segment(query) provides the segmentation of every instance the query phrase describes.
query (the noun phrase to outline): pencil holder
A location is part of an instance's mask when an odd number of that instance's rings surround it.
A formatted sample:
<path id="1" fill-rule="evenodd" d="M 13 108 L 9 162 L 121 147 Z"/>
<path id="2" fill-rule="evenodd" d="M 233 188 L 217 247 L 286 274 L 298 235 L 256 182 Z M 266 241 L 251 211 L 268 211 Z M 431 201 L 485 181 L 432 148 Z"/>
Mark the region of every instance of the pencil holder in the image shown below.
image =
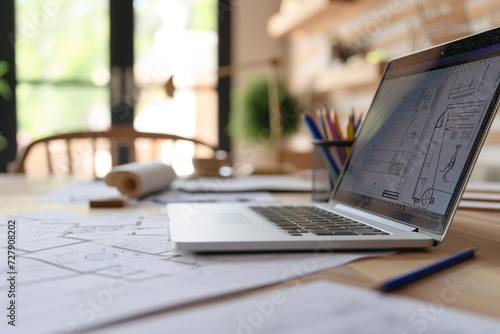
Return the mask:
<path id="1" fill-rule="evenodd" d="M 312 196 L 312 200 L 316 202 L 327 202 L 333 194 L 339 176 L 342 171 L 353 141 L 339 141 L 317 140 L 313 140 L 313 159 Z"/>

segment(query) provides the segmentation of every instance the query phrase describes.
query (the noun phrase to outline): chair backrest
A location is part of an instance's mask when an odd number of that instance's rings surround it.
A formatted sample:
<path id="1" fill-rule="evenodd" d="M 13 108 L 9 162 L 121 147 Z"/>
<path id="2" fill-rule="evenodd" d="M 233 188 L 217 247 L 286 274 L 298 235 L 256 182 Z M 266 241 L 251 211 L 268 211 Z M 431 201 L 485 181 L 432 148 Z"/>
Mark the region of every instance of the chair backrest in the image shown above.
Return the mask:
<path id="1" fill-rule="evenodd" d="M 35 166 L 37 174 L 88 174 L 99 177 L 96 163 L 99 159 L 99 153 L 107 152 L 107 162 L 111 156 L 109 167 L 115 166 L 122 163 L 138 161 L 157 161 L 161 159 L 161 152 L 165 150 L 165 145 L 172 150 L 177 146 L 182 150 L 191 149 L 195 146 L 196 153 L 204 154 L 213 157 L 218 148 L 199 140 L 170 134 L 143 132 L 137 131 L 130 126 L 116 126 L 106 131 L 99 131 L 77 132 L 54 135 L 37 140 L 28 145 L 19 155 L 10 169 L 14 173 L 29 173 L 27 166 Z"/>

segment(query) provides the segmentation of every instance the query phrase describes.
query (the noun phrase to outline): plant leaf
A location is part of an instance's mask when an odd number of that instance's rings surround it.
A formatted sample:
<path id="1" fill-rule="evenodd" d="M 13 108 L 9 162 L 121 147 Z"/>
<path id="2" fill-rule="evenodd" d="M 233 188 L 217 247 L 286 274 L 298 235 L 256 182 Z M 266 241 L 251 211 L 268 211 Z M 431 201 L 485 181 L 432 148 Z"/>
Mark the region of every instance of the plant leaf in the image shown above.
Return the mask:
<path id="1" fill-rule="evenodd" d="M 6 139 L 0 132 L 0 151 L 1 151 L 7 148 L 8 144 Z"/>
<path id="2" fill-rule="evenodd" d="M 5 100 L 9 100 L 12 96 L 12 92 L 8 84 L 5 80 L 1 79 L 0 80 L 0 96 L 2 96 Z"/>
<path id="3" fill-rule="evenodd" d="M 6 61 L 0 61 L 0 77 L 1 77 L 6 74 L 9 70 L 9 63 Z"/>

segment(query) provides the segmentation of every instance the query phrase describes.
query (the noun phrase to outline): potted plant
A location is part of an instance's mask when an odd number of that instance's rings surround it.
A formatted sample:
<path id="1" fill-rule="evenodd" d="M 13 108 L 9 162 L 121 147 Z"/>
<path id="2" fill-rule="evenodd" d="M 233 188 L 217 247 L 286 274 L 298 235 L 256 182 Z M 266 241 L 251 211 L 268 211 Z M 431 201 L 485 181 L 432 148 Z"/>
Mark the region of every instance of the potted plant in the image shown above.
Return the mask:
<path id="1" fill-rule="evenodd" d="M 284 171 L 285 167 L 282 160 L 283 156 L 283 139 L 297 131 L 300 123 L 299 101 L 290 94 L 284 83 L 280 82 L 277 86 L 281 116 L 281 131 L 278 142 L 272 134 L 270 123 L 269 82 L 266 78 L 255 78 L 248 81 L 245 86 L 235 92 L 228 128 L 230 136 L 234 139 L 237 146 L 233 156 L 236 165 L 242 166 L 240 170 L 242 174 L 255 173 L 279 173 Z"/>
<path id="2" fill-rule="evenodd" d="M 246 85 L 240 90 L 236 92 L 230 117 L 229 126 L 229 133 L 233 138 L 249 142 L 265 145 L 269 144 L 272 139 L 270 125 L 269 88 L 269 81 L 265 78 L 256 78 L 248 81 Z M 281 111 L 282 129 L 282 135 L 287 136 L 297 131 L 300 120 L 298 100 L 289 93 L 284 84 L 281 81 L 278 85 L 279 99 Z"/>

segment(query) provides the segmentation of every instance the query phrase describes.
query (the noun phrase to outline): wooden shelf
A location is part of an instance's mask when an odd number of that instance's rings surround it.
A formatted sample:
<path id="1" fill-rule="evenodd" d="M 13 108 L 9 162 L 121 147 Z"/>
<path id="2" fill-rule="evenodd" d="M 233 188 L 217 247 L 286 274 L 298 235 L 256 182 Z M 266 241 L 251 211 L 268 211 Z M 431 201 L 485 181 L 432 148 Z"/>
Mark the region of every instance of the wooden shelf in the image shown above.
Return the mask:
<path id="1" fill-rule="evenodd" d="M 369 63 L 362 59 L 354 59 L 341 67 L 328 70 L 318 76 L 314 84 L 313 91 L 319 94 L 340 90 L 344 90 L 366 86 L 372 86 L 377 84 L 380 80 L 382 74 L 385 67 L 385 63 L 375 64 Z"/>
<path id="2" fill-rule="evenodd" d="M 271 17 L 268 23 L 268 32 L 271 37 L 280 37 L 286 34 L 286 33 L 303 24 L 323 11 L 328 8 L 330 4 L 330 0 L 309 0 L 307 6 L 304 5 L 299 9 L 290 10 L 285 12 L 279 12 Z"/>
<path id="3" fill-rule="evenodd" d="M 305 29 L 309 26 L 321 25 L 326 23 L 329 27 L 333 27 L 353 18 L 360 14 L 364 13 L 387 0 L 308 0 L 306 4 L 300 6 L 296 9 L 283 12 L 279 12 L 272 16 L 268 22 L 267 30 L 270 36 L 276 38 L 284 36 L 297 29 Z"/>

